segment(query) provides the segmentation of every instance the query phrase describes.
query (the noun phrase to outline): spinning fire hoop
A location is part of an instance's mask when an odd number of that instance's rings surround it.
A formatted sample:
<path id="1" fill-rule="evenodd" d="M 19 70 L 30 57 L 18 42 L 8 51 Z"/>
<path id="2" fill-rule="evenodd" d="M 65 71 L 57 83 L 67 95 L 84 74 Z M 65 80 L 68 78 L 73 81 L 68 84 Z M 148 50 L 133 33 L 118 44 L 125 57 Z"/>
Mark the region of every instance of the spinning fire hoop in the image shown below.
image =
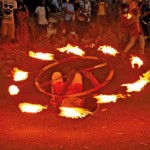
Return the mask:
<path id="1" fill-rule="evenodd" d="M 94 57 L 90 56 L 78 57 L 79 56 L 74 56 L 72 57 L 71 57 L 57 61 L 44 67 L 37 75 L 35 79 L 35 84 L 38 90 L 43 93 L 50 96 L 55 96 L 62 97 L 62 96 L 64 97 L 64 95 L 60 95 L 52 93 L 49 91 L 47 91 L 45 90 L 43 85 L 41 85 L 40 80 L 40 79 L 44 72 L 48 71 L 49 70 L 53 67 L 55 67 L 63 63 L 69 63 L 70 61 L 85 60 L 95 60 L 99 62 L 101 61 L 101 63 L 99 63 L 99 64 L 92 67 L 86 68 L 82 70 L 78 71 L 81 72 L 85 70 L 92 70 L 103 67 L 107 67 L 109 68 L 109 72 L 107 76 L 104 81 L 97 86 L 93 88 L 91 88 L 85 91 L 79 93 L 67 95 L 65 95 L 65 97 L 77 97 L 86 95 L 94 92 L 102 88 L 108 84 L 111 80 L 114 74 L 114 71 L 109 61 L 107 61 L 103 58 Z M 48 85 L 52 83 L 52 81 L 50 81 L 45 84 L 46 85 Z"/>

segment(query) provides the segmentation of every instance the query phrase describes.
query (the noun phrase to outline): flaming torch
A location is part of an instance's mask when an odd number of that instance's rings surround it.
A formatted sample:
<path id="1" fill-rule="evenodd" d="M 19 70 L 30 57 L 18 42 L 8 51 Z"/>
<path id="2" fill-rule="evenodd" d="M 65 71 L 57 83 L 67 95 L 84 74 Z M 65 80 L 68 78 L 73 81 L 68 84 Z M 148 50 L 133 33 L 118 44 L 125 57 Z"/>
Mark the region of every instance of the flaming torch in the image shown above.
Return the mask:
<path id="1" fill-rule="evenodd" d="M 98 49 L 98 50 L 103 52 L 105 54 L 109 54 L 113 56 L 116 56 L 117 52 L 118 54 L 119 52 L 110 46 L 109 46 L 103 45 L 105 46 L 100 46 Z"/>
<path id="2" fill-rule="evenodd" d="M 31 113 L 36 113 L 40 112 L 45 109 L 47 109 L 47 106 L 43 106 L 39 104 L 35 104 L 25 103 L 20 103 L 18 107 L 19 107 L 22 112 Z"/>
<path id="3" fill-rule="evenodd" d="M 11 95 L 17 95 L 19 92 L 19 88 L 17 86 L 13 85 L 11 85 L 11 87 L 10 85 L 8 90 L 10 94 Z"/>
<path id="4" fill-rule="evenodd" d="M 123 15 L 128 19 L 131 19 L 132 18 L 132 14 L 128 13 Z"/>
<path id="5" fill-rule="evenodd" d="M 14 81 L 21 81 L 27 79 L 28 75 L 28 72 L 23 72 L 25 71 L 20 70 L 17 68 L 13 68 L 13 72 L 12 70 Z"/>
<path id="6" fill-rule="evenodd" d="M 150 82 L 150 71 L 148 71 L 144 74 L 142 74 L 144 75 L 139 77 L 141 78 L 137 81 L 133 83 L 131 83 L 120 85 L 122 86 L 126 86 L 127 88 L 127 92 L 137 92 L 141 91 L 144 87 L 144 86 L 148 85 L 146 84 Z"/>
<path id="7" fill-rule="evenodd" d="M 47 53 L 38 52 L 36 53 L 32 51 L 29 51 L 29 55 L 30 57 L 39 59 L 49 61 L 53 60 L 54 56 L 53 54 Z"/>
<path id="8" fill-rule="evenodd" d="M 130 60 L 131 60 L 132 68 L 136 67 L 135 66 L 135 64 L 137 64 L 139 69 L 143 64 L 143 62 L 139 57 L 133 56 L 132 56 Z"/>
<path id="9" fill-rule="evenodd" d="M 86 109 L 82 108 L 72 107 L 73 108 L 65 107 L 60 107 L 61 112 L 60 112 L 59 116 L 64 116 L 62 117 L 70 118 L 74 119 L 83 118 L 90 114 L 93 114 L 91 112 Z"/>
<path id="10" fill-rule="evenodd" d="M 130 96 L 128 93 L 128 95 L 124 94 L 108 95 L 106 95 L 100 94 L 102 95 L 95 96 L 93 97 L 97 99 L 97 103 L 102 103 L 100 104 L 105 103 L 115 102 L 114 103 L 116 102 L 118 98 L 123 98 L 124 99 Z"/>
<path id="11" fill-rule="evenodd" d="M 77 46 L 73 46 L 69 44 L 65 47 L 59 48 L 56 49 L 59 50 L 61 52 L 73 53 L 73 54 L 81 56 L 85 55 L 85 52 Z"/>

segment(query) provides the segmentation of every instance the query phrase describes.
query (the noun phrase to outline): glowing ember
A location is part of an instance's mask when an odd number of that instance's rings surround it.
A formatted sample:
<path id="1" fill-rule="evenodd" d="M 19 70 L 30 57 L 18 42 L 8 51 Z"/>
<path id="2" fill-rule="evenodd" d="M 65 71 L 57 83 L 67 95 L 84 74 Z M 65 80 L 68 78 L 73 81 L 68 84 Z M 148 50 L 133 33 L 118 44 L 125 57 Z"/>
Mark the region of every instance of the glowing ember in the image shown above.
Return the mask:
<path id="1" fill-rule="evenodd" d="M 103 52 L 105 54 L 109 54 L 113 56 L 116 56 L 117 52 L 118 54 L 119 52 L 110 46 L 109 46 L 103 45 L 105 46 L 101 46 L 97 49 Z"/>
<path id="2" fill-rule="evenodd" d="M 16 69 L 18 68 L 13 68 L 12 74 L 13 72 L 14 81 L 21 81 L 27 79 L 28 75 L 28 72 L 25 72 L 21 70 Z"/>
<path id="3" fill-rule="evenodd" d="M 140 75 L 140 79 L 134 83 L 123 84 L 122 86 L 126 86 L 127 88 L 127 92 L 137 92 L 141 91 L 144 87 L 144 86 L 148 85 L 146 84 L 150 82 L 150 71 L 148 71 L 144 74 L 143 74 L 142 78 Z"/>
<path id="4" fill-rule="evenodd" d="M 32 113 L 36 113 L 40 112 L 44 109 L 47 109 L 47 106 L 43 106 L 39 104 L 35 104 L 25 103 L 20 103 L 18 107 L 19 107 L 22 112 Z"/>
<path id="5" fill-rule="evenodd" d="M 54 56 L 53 54 L 47 53 L 38 52 L 36 53 L 32 51 L 29 51 L 29 55 L 30 57 L 39 59 L 48 61 L 53 60 Z"/>
<path id="6" fill-rule="evenodd" d="M 132 68 L 136 67 L 135 66 L 135 64 L 138 65 L 138 69 L 139 68 L 143 65 L 143 61 L 138 57 L 132 56 L 133 57 L 129 60 L 131 60 Z"/>
<path id="7" fill-rule="evenodd" d="M 73 53 L 73 54 L 81 56 L 85 55 L 85 52 L 77 46 L 73 46 L 69 44 L 65 47 L 59 48 L 56 49 L 59 50 L 61 52 Z"/>
<path id="8" fill-rule="evenodd" d="M 128 19 L 132 18 L 132 14 L 128 13 L 123 15 Z"/>
<path id="9" fill-rule="evenodd" d="M 100 94 L 102 95 L 95 96 L 93 97 L 97 99 L 97 103 L 105 103 L 116 102 L 118 98 L 126 98 L 131 95 L 122 94 L 110 95 L 106 95 Z"/>
<path id="10" fill-rule="evenodd" d="M 60 107 L 61 112 L 60 112 L 59 116 L 62 116 L 68 118 L 76 119 L 85 117 L 90 114 L 93 114 L 91 112 L 86 109 L 82 108 L 72 107 L 74 108 L 64 107 Z"/>
<path id="11" fill-rule="evenodd" d="M 17 86 L 13 85 L 11 85 L 11 87 L 10 85 L 8 90 L 10 94 L 11 95 L 17 95 L 19 92 L 19 88 Z"/>

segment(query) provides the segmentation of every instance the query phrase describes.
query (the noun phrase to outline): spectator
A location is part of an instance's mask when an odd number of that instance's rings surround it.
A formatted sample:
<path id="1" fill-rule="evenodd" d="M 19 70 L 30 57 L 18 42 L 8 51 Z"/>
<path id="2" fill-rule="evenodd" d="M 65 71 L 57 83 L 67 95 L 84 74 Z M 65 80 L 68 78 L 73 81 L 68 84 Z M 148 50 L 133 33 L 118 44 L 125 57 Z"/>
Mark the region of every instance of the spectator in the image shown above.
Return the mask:
<path id="1" fill-rule="evenodd" d="M 2 2 L 3 8 L 2 8 L 4 11 L 4 15 L 2 19 L 1 23 L 2 37 L 4 37 L 8 36 L 10 38 L 11 42 L 14 42 L 15 40 L 15 29 L 14 16 L 14 12 L 17 8 L 17 2 L 14 0 L 0 0 L 1 4 Z"/>
<path id="2" fill-rule="evenodd" d="M 29 12 L 27 6 L 23 4 L 25 3 L 20 2 L 18 2 L 18 8 L 15 15 L 16 17 L 15 16 L 16 26 L 16 38 L 17 42 L 19 42 L 21 44 L 29 44 L 30 40 L 29 30 L 27 21 L 29 16 Z"/>
<path id="3" fill-rule="evenodd" d="M 64 15 L 65 18 L 64 19 L 66 23 L 67 33 L 69 31 L 69 27 L 71 22 L 74 23 L 75 19 L 75 15 L 74 6 L 72 3 L 71 4 L 69 0 L 65 0 L 67 1 L 63 2 L 62 7 L 64 11 L 65 15 L 64 13 L 65 17 Z"/>
<path id="4" fill-rule="evenodd" d="M 36 7 L 35 12 L 37 15 L 37 21 L 39 28 L 39 33 L 43 32 L 43 30 L 46 30 L 48 23 L 46 16 L 45 4 L 44 0 L 42 0 L 39 5 L 39 6 Z"/>

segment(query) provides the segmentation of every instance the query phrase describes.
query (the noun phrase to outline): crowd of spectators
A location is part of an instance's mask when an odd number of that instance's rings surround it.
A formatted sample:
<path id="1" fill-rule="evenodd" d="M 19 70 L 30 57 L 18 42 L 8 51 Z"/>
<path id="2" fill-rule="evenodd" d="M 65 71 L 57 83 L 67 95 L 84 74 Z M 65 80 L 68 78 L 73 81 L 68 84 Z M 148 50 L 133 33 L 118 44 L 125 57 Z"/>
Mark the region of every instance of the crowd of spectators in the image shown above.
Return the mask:
<path id="1" fill-rule="evenodd" d="M 63 1 L 59 0 L 39 0 L 35 2 L 34 1 L 20 0 L 0 0 L 0 40 L 1 46 L 0 50 L 8 49 L 8 44 L 11 45 L 20 46 L 27 50 L 31 49 L 35 50 L 39 50 L 45 52 L 50 52 L 55 53 L 57 48 L 65 46 L 69 43 L 73 45 L 78 45 L 84 48 L 89 47 L 92 43 L 99 46 L 102 45 L 108 45 L 113 47 L 121 51 L 124 57 L 132 48 L 137 40 L 139 39 L 140 46 L 139 47 L 139 53 L 144 54 L 145 40 L 149 38 L 150 34 L 149 28 L 150 20 L 150 6 L 149 1 L 145 0 L 137 1 L 139 0 L 100 0 L 96 1 L 84 0 L 67 0 Z M 57 17 L 54 18 L 55 22 L 51 21 L 52 14 L 57 14 Z M 129 15 L 133 16 L 130 19 Z"/>

